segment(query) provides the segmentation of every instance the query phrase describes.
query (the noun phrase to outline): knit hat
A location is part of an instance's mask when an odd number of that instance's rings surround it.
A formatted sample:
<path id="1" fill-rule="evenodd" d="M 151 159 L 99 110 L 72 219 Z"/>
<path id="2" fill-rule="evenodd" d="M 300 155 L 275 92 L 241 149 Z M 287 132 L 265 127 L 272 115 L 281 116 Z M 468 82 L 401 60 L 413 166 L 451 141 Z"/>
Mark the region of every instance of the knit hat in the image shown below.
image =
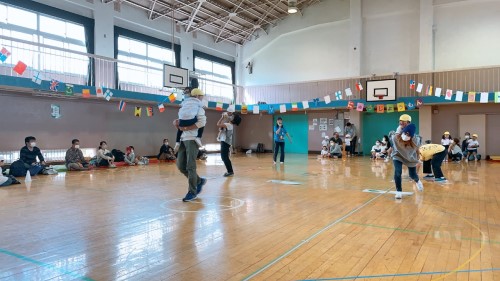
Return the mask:
<path id="1" fill-rule="evenodd" d="M 408 133 L 410 137 L 413 137 L 415 134 L 416 128 L 415 124 L 412 123 L 410 124 L 403 129 L 402 132 L 404 134 Z"/>

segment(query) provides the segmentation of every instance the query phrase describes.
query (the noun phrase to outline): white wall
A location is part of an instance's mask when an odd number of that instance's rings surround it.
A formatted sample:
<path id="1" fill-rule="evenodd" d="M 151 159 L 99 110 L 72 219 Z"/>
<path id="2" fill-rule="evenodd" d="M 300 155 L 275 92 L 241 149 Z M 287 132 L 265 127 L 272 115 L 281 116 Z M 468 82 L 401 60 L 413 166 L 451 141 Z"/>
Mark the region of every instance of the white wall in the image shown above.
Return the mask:
<path id="1" fill-rule="evenodd" d="M 435 69 L 446 69 L 461 68 L 494 65 L 500 65 L 500 54 L 499 50 L 500 42 L 500 1 L 496 0 L 479 0 L 473 1 L 469 0 L 460 2 L 438 5 L 434 7 L 434 19 L 436 31 L 435 48 Z"/>

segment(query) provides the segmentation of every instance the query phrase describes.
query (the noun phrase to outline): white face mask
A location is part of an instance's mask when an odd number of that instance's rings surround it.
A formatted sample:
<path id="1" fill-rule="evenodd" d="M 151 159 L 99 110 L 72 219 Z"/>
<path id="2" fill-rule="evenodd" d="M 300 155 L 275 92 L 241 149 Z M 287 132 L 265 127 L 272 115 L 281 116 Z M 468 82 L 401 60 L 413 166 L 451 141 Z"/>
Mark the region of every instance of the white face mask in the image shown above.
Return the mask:
<path id="1" fill-rule="evenodd" d="M 334 144 L 334 142 L 330 142 L 330 146 L 333 146 Z"/>
<path id="2" fill-rule="evenodd" d="M 78 149 L 80 148 L 80 145 L 75 145 L 75 148 Z"/>
<path id="3" fill-rule="evenodd" d="M 411 137 L 405 134 L 402 134 L 401 136 L 403 141 L 407 141 L 411 140 Z"/>
<path id="4" fill-rule="evenodd" d="M 36 142 L 31 142 L 30 145 L 31 147 L 35 147 L 36 146 Z"/>
<path id="5" fill-rule="evenodd" d="M 469 135 L 465 135 L 465 139 L 469 139 L 471 137 Z"/>

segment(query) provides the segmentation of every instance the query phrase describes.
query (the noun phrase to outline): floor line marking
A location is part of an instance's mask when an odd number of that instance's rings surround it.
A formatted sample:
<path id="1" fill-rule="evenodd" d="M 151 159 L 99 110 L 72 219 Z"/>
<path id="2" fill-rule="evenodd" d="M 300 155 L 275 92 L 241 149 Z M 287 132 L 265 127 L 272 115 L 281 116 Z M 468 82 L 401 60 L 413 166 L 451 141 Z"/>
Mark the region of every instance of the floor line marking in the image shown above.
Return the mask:
<path id="1" fill-rule="evenodd" d="M 348 213 L 334 221 L 310 236 L 307 239 L 303 240 L 287 251 L 248 276 L 241 280 L 245 281 L 249 280 L 254 277 L 266 270 L 270 267 L 286 257 L 298 249 L 302 246 L 321 234 L 330 228 L 341 222 L 346 218 L 352 215 L 383 195 L 394 187 L 391 187 L 387 189 L 386 188 L 385 193 L 381 193 L 359 206 L 348 212 Z"/>

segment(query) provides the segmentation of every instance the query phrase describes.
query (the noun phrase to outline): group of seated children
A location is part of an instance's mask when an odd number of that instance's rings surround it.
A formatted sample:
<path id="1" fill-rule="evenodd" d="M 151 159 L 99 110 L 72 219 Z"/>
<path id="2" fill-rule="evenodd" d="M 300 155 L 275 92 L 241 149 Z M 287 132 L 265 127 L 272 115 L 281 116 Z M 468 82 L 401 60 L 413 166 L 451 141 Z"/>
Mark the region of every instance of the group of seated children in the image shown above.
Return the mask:
<path id="1" fill-rule="evenodd" d="M 464 140 L 462 143 L 462 150 L 464 155 L 466 155 L 465 160 L 466 162 L 470 159 L 471 155 L 476 162 L 480 159 L 477 153 L 477 150 L 479 146 L 478 138 L 478 134 L 472 134 L 472 138 L 470 137 L 470 133 L 466 131 Z"/>
<path id="2" fill-rule="evenodd" d="M 383 140 L 376 140 L 376 142 L 374 146 L 372 146 L 371 153 L 371 158 L 372 160 L 383 159 L 387 160 L 389 159 L 388 155 L 389 156 L 391 145 L 389 141 L 389 137 L 385 134 L 382 139 Z"/>

